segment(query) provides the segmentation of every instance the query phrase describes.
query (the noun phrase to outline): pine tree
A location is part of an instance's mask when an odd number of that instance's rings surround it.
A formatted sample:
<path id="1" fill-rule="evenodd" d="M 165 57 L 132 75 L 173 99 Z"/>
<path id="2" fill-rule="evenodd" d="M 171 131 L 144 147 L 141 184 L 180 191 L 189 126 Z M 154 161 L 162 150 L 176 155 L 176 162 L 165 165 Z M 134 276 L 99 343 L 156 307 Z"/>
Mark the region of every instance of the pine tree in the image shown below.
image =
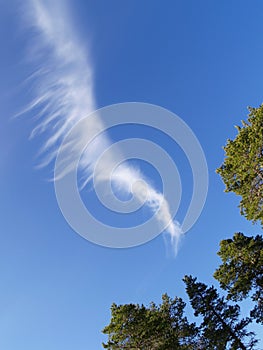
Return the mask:
<path id="1" fill-rule="evenodd" d="M 189 323 L 187 319 L 184 315 L 185 304 L 181 298 L 170 299 L 166 293 L 162 298 L 162 303 L 158 305 L 151 303 L 148 308 L 143 305 L 133 304 L 119 305 L 113 304 L 111 308 L 112 317 L 109 325 L 103 329 L 103 334 L 108 334 L 109 338 L 107 343 L 103 344 L 104 348 L 113 350 L 117 349 L 158 350 L 173 350 L 177 349 L 184 350 L 193 350 L 197 349 L 195 345 L 198 341 L 198 330 L 194 323 Z"/>
<path id="2" fill-rule="evenodd" d="M 224 147 L 225 153 L 225 160 L 221 167 L 216 170 L 221 176 L 226 186 L 225 192 L 233 192 L 242 197 L 239 205 L 241 214 L 245 216 L 249 220 L 256 222 L 258 219 L 263 225 L 263 104 L 258 108 L 249 108 L 250 113 L 248 118 L 248 122 L 242 121 L 242 127 L 237 126 L 238 134 L 234 140 L 228 140 L 226 146 Z"/>
<path id="3" fill-rule="evenodd" d="M 244 350 L 253 349 L 256 341 L 252 332 L 247 331 L 247 327 L 250 322 L 250 318 L 243 319 L 239 319 L 240 309 L 238 305 L 229 305 L 222 296 L 221 298 L 217 291 L 213 286 L 209 287 L 202 283 L 196 281 L 196 279 L 191 276 L 185 276 L 184 281 L 186 285 L 186 290 L 196 317 L 197 316 L 201 316 L 202 320 L 200 327 L 200 332 L 202 336 L 207 342 L 207 349 L 216 350 L 224 350 L 228 349 L 235 350 L 239 349 Z"/>
<path id="4" fill-rule="evenodd" d="M 262 236 L 258 235 L 255 237 L 248 237 L 241 233 L 237 233 L 232 237 L 234 238 L 221 241 L 218 254 L 223 262 L 216 271 L 214 276 L 220 283 L 221 288 L 222 288 L 228 292 L 227 298 L 236 301 L 242 300 L 250 295 L 255 304 L 254 308 L 251 312 L 251 317 L 255 318 L 257 322 L 263 323 L 263 241 Z"/>

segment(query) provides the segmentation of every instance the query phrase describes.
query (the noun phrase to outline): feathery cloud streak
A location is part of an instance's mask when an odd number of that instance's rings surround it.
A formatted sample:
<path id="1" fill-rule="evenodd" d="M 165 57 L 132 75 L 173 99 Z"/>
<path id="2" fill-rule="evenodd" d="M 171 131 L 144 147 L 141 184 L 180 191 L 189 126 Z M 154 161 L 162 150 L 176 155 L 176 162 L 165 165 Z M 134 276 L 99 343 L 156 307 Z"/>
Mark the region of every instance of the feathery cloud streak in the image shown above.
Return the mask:
<path id="1" fill-rule="evenodd" d="M 41 164 L 45 165 L 52 161 L 56 156 L 58 149 L 66 135 L 77 122 L 84 118 L 96 109 L 96 104 L 93 89 L 93 71 L 88 50 L 85 50 L 77 38 L 71 25 L 67 9 L 60 0 L 55 2 L 38 0 L 30 0 L 30 13 L 27 20 L 36 34 L 31 52 L 32 59 L 38 63 L 39 67 L 33 78 L 36 93 L 36 97 L 29 107 L 30 110 L 34 110 L 39 118 L 39 123 L 32 132 L 32 137 L 43 132 L 46 136 L 46 141 L 43 147 L 44 159 Z M 156 216 L 157 220 L 165 226 L 167 231 L 170 235 L 173 246 L 176 252 L 179 239 L 182 233 L 180 227 L 170 214 L 169 205 L 161 193 L 154 189 L 141 172 L 124 163 L 112 171 L 116 164 L 114 152 L 110 152 L 107 158 L 98 168 L 96 182 L 112 181 L 116 188 L 127 193 L 131 193 L 138 201 L 147 205 Z M 60 172 L 60 176 L 64 176 L 67 172 L 72 170 L 70 160 L 73 155 L 82 151 L 84 140 L 95 134 L 99 135 L 84 151 L 79 164 L 83 179 L 83 186 L 92 179 L 97 160 L 102 153 L 112 144 L 105 132 L 100 134 L 103 129 L 103 122 L 98 118 L 90 121 L 88 117 L 85 126 L 70 143 L 63 146 L 68 150 L 64 165 Z M 148 194 L 145 202 L 145 190 Z"/>

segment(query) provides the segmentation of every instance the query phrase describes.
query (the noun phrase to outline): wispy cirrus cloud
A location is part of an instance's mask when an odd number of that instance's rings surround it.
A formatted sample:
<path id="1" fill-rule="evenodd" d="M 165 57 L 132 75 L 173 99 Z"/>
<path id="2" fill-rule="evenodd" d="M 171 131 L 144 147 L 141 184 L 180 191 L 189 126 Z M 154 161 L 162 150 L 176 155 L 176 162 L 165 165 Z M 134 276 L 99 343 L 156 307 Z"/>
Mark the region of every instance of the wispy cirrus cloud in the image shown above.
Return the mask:
<path id="1" fill-rule="evenodd" d="M 38 68 L 32 78 L 35 90 L 35 98 L 28 108 L 37 114 L 38 123 L 32 132 L 32 137 L 38 134 L 45 133 L 46 140 L 42 150 L 45 157 L 41 161 L 42 166 L 48 164 L 56 157 L 58 149 L 67 134 L 73 126 L 96 109 L 96 104 L 93 85 L 93 71 L 89 50 L 83 47 L 72 27 L 70 16 L 64 2 L 58 1 L 54 2 L 38 0 L 29 0 L 28 7 L 29 11 L 26 20 L 34 33 L 33 44 L 30 51 L 31 59 L 38 63 Z M 166 227 L 166 231 L 170 236 L 173 246 L 176 252 L 179 239 L 182 233 L 179 224 L 172 218 L 168 203 L 160 192 L 154 189 L 148 180 L 138 170 L 125 163 L 118 167 L 112 172 L 115 165 L 115 153 L 111 151 L 106 161 L 100 164 L 97 181 L 102 182 L 112 180 L 118 190 L 133 194 L 139 202 L 146 204 L 156 216 L 157 221 Z M 63 146 L 68 150 L 64 165 L 60 170 L 59 176 L 64 176 L 71 168 L 71 157 L 82 151 L 84 141 L 94 135 L 99 135 L 85 150 L 82 155 L 79 166 L 81 171 L 84 185 L 92 178 L 98 157 L 111 145 L 111 141 L 105 132 L 99 133 L 105 128 L 101 118 L 91 119 L 87 118 L 85 127 L 77 133 L 71 143 Z M 147 191 L 147 197 L 145 201 L 145 191 Z M 135 182 L 137 186 L 132 186 Z"/>

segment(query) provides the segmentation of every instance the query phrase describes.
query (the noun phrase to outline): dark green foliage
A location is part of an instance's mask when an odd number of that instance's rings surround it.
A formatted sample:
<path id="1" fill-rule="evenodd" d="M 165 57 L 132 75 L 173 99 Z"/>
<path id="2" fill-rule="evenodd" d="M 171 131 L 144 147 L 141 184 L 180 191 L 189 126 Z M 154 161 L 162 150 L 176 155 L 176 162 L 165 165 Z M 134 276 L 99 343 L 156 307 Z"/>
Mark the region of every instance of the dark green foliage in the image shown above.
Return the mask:
<path id="1" fill-rule="evenodd" d="M 248 122 L 242 122 L 242 127 L 237 127 L 238 134 L 234 140 L 228 140 L 226 146 L 224 147 L 225 153 L 225 160 L 221 167 L 216 170 L 221 176 L 226 186 L 225 192 L 233 192 L 242 197 L 240 204 L 240 211 L 248 220 L 252 220 L 254 222 L 258 220 L 263 224 L 263 104 L 258 108 L 249 108 L 250 113 L 248 118 Z"/>
<path id="2" fill-rule="evenodd" d="M 240 309 L 238 305 L 229 305 L 222 296 L 221 298 L 214 287 L 207 287 L 205 284 L 197 282 L 196 279 L 190 276 L 186 276 L 184 280 L 186 288 L 195 316 L 201 317 L 201 323 L 198 328 L 195 323 L 190 323 L 184 315 L 185 304 L 181 298 L 170 299 L 165 293 L 162 303 L 158 306 L 153 303 L 148 307 L 133 304 L 119 305 L 113 304 L 111 309 L 112 317 L 109 325 L 104 328 L 103 333 L 108 334 L 109 338 L 107 343 L 103 344 L 104 348 L 114 350 L 120 349 L 141 350 L 242 350 L 250 350 L 254 349 L 257 342 L 254 337 L 254 333 L 246 330 L 251 320 L 247 318 L 240 319 Z"/>
<path id="3" fill-rule="evenodd" d="M 239 301 L 245 298 L 250 294 L 255 303 L 255 307 L 251 312 L 251 316 L 263 324 L 263 241 L 262 236 L 248 237 L 241 233 L 236 233 L 233 238 L 221 241 L 218 254 L 223 262 L 216 271 L 214 277 L 219 281 L 222 288 L 228 292 L 228 299 Z"/>
<path id="4" fill-rule="evenodd" d="M 194 310 L 195 316 L 201 316 L 203 321 L 200 326 L 200 332 L 203 338 L 207 340 L 206 349 L 222 350 L 229 349 L 233 350 L 240 349 L 244 350 L 249 349 L 253 349 L 256 342 L 252 334 L 245 329 L 250 322 L 249 318 L 239 320 L 240 309 L 238 305 L 229 305 L 222 296 L 221 298 L 214 287 L 209 287 L 202 283 L 196 281 L 196 278 L 187 275 L 184 279 L 186 286 L 186 290 L 192 306 Z"/>
<path id="5" fill-rule="evenodd" d="M 171 299 L 165 294 L 162 298 L 162 304 L 158 305 L 152 303 L 148 308 L 143 305 L 128 304 L 126 305 L 119 305 L 113 304 L 111 308 L 112 317 L 109 325 L 104 328 L 103 333 L 108 334 L 109 338 L 107 344 L 103 344 L 104 348 L 109 349 L 118 349 L 163 350 L 173 350 L 180 349 L 184 350 L 191 349 L 198 349 L 195 347 L 198 331 L 195 324 L 190 324 L 184 314 L 185 303 L 179 298 Z"/>

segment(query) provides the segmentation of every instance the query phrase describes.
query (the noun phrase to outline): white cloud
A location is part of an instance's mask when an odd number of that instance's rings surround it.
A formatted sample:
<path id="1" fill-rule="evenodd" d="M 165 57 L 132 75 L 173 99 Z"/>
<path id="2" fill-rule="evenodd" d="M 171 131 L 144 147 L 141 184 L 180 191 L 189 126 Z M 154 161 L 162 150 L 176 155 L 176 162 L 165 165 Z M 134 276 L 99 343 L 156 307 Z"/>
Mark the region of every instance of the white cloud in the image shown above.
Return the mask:
<path id="1" fill-rule="evenodd" d="M 30 0 L 30 14 L 27 21 L 33 28 L 35 32 L 34 46 L 31 51 L 32 58 L 38 62 L 40 69 L 34 74 L 33 79 L 36 92 L 36 97 L 28 109 L 35 110 L 40 121 L 32 132 L 32 136 L 44 132 L 46 136 L 46 142 L 43 148 L 45 159 L 41 165 L 47 164 L 56 157 L 58 148 L 65 136 L 76 123 L 96 109 L 96 104 L 93 89 L 93 71 L 88 52 L 82 48 L 70 24 L 70 17 L 61 1 L 52 2 L 37 0 Z M 145 194 L 147 192 L 146 203 L 156 216 L 157 220 L 164 225 L 171 238 L 172 243 L 176 251 L 181 232 L 179 224 L 173 220 L 170 213 L 169 205 L 161 193 L 155 190 L 140 172 L 123 163 L 112 175 L 111 179 L 119 190 L 131 193 L 141 202 L 145 202 Z M 98 157 L 111 143 L 105 133 L 97 138 L 87 149 L 81 159 L 80 165 L 84 179 L 84 185 L 91 177 Z M 68 157 L 61 172 L 61 176 L 71 169 L 70 159 L 74 152 L 79 153 L 83 146 L 83 140 L 90 136 L 103 130 L 103 123 L 98 117 L 95 122 L 87 120 L 85 128 L 75 136 L 71 143 L 64 147 L 68 147 Z M 99 175 L 99 181 L 109 181 L 112 168 L 114 167 L 114 154 L 111 154 L 104 163 L 100 164 Z"/>

